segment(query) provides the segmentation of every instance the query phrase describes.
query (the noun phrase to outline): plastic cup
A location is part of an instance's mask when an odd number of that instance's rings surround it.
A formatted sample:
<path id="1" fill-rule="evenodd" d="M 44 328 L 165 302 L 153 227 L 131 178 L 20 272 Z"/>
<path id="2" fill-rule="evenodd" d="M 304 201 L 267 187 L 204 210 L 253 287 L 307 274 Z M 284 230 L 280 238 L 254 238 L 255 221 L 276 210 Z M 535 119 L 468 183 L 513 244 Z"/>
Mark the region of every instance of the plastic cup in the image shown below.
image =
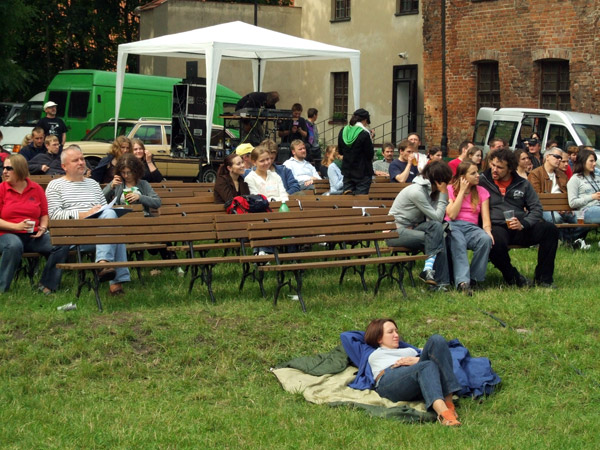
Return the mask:
<path id="1" fill-rule="evenodd" d="M 584 224 L 584 211 L 582 210 L 576 210 L 575 213 L 577 220 L 577 224 Z"/>
<path id="2" fill-rule="evenodd" d="M 25 231 L 28 233 L 34 233 L 35 223 L 35 221 L 29 219 L 24 222 L 26 223 L 27 227 Z"/>
<path id="3" fill-rule="evenodd" d="M 125 200 L 125 204 L 128 205 L 129 205 L 129 203 L 127 199 L 126 200 L 127 195 L 132 193 L 134 191 L 131 189 L 123 189 L 123 195 Z"/>
<path id="4" fill-rule="evenodd" d="M 514 210 L 507 210 L 503 212 L 507 225 L 509 224 L 511 220 L 515 217 L 514 212 Z"/>

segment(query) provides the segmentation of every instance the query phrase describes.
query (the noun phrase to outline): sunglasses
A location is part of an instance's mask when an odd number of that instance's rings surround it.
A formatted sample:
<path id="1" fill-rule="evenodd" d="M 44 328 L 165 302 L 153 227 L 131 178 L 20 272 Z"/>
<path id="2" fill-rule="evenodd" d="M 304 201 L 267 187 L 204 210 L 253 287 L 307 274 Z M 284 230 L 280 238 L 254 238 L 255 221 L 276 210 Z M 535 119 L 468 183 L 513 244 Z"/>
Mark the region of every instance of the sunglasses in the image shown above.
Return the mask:
<path id="1" fill-rule="evenodd" d="M 562 160 L 563 159 L 562 156 L 561 156 L 554 154 L 549 154 L 549 156 L 553 156 L 555 158 L 559 160 Z"/>
<path id="2" fill-rule="evenodd" d="M 9 171 L 13 171 L 14 169 L 14 167 L 10 166 L 5 166 L 4 165 L 3 170 Z"/>

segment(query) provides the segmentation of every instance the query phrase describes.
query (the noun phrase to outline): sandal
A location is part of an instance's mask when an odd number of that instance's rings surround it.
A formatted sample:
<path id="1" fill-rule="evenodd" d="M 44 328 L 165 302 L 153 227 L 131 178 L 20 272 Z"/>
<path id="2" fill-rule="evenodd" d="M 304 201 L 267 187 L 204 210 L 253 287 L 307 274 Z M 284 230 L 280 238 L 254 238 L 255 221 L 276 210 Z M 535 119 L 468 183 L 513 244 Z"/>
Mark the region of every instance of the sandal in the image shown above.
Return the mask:
<path id="1" fill-rule="evenodd" d="M 438 416 L 438 420 L 442 425 L 447 426 L 461 426 L 461 423 L 456 419 L 455 415 L 454 411 L 453 413 L 450 409 L 448 409 L 439 414 Z"/>

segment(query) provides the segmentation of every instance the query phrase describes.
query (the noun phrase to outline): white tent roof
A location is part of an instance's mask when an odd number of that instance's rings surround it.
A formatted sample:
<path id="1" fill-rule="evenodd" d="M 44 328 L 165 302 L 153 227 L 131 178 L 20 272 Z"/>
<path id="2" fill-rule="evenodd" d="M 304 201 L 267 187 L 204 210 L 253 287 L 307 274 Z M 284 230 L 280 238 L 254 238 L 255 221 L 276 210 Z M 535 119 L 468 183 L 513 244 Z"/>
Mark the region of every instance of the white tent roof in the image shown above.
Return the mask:
<path id="1" fill-rule="evenodd" d="M 207 111 L 207 126 L 206 147 L 208 159 L 216 89 L 221 59 L 248 59 L 252 61 L 255 90 L 260 90 L 262 84 L 258 78 L 258 61 L 263 68 L 267 61 L 290 61 L 350 58 L 353 86 L 354 106 L 360 107 L 360 51 L 334 46 L 281 33 L 237 21 L 175 34 L 119 45 L 118 50 L 115 111 L 115 118 L 119 118 L 119 113 L 127 58 L 128 54 L 174 57 L 189 59 L 205 59 L 206 69 Z"/>

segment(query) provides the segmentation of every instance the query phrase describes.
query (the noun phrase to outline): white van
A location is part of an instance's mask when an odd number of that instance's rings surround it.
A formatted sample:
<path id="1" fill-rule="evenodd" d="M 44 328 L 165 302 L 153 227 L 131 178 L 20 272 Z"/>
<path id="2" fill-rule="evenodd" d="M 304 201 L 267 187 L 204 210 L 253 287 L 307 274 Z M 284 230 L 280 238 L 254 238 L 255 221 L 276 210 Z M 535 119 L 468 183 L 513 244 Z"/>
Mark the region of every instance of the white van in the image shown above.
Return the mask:
<path id="1" fill-rule="evenodd" d="M 565 150 L 572 145 L 585 145 L 593 147 L 600 156 L 600 115 L 574 112 L 541 109 L 507 108 L 496 109 L 486 107 L 479 110 L 477 117 L 473 138 L 474 144 L 484 149 L 484 154 L 488 153 L 490 140 L 497 137 L 505 139 L 513 150 L 521 146 L 523 141 L 531 137 L 532 133 L 538 133 L 542 140 L 542 151 L 546 148 L 547 142 L 552 140 L 556 141 L 561 149 Z"/>
<path id="2" fill-rule="evenodd" d="M 12 152 L 18 152 L 25 136 L 30 133 L 40 119 L 42 114 L 43 103 L 46 93 L 40 92 L 34 96 L 10 117 L 9 116 L 0 130 L 3 136 L 2 145 L 5 150 Z"/>

